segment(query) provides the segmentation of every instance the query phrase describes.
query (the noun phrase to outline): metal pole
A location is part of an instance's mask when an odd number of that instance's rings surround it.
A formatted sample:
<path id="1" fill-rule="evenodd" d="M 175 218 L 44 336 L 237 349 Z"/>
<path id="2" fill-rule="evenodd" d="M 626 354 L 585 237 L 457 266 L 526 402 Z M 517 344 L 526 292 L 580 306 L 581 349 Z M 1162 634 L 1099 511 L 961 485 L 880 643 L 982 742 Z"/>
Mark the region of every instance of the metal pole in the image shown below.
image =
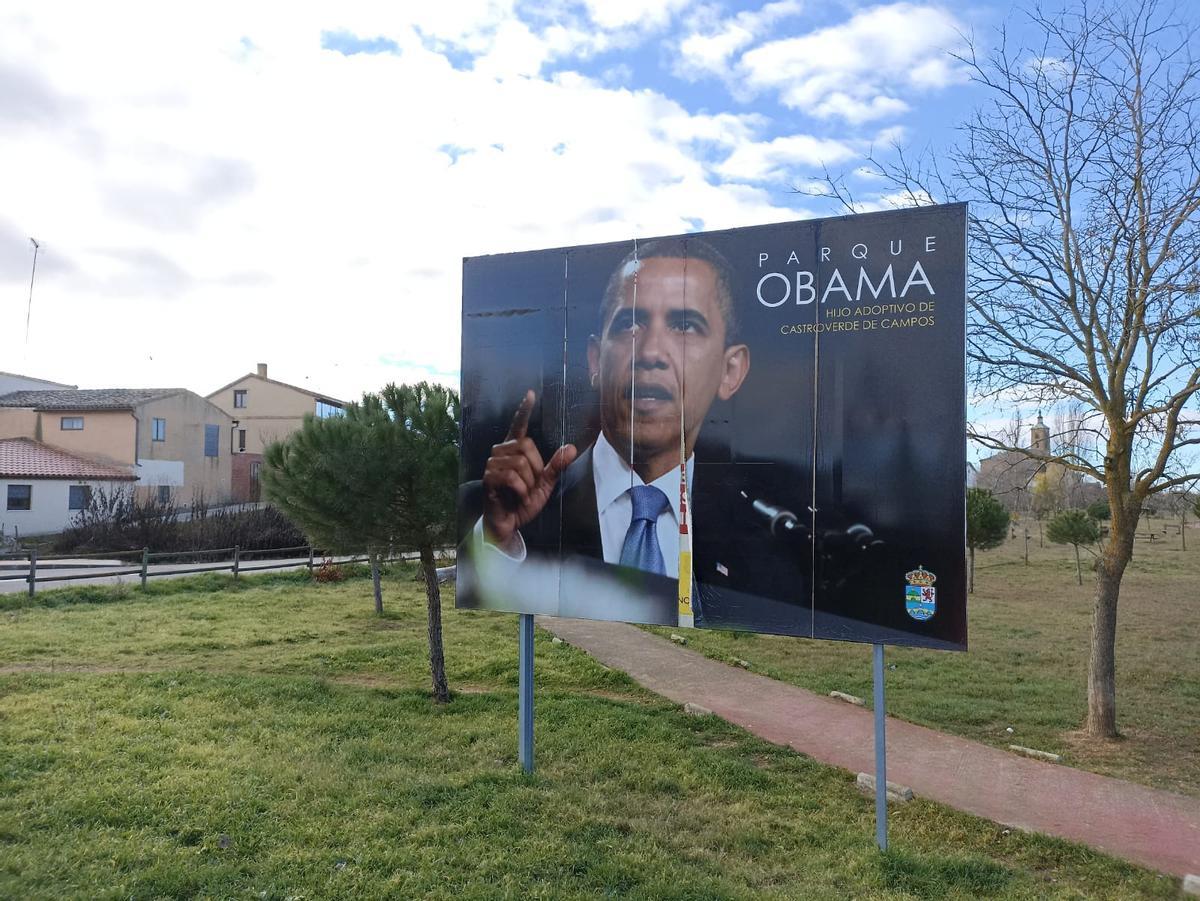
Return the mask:
<path id="1" fill-rule="evenodd" d="M 147 586 L 149 555 L 149 548 L 144 546 L 142 555 L 140 579 L 141 583 L 141 588 L 144 590 Z"/>
<path id="2" fill-rule="evenodd" d="M 29 298 L 27 306 L 27 314 L 25 338 L 26 353 L 28 348 L 28 343 L 30 331 L 30 322 L 33 290 L 36 271 L 36 263 L 40 245 L 38 241 L 32 237 L 29 238 L 34 250 L 33 262 L 31 272 L 31 278 L 29 294 Z"/>
<path id="3" fill-rule="evenodd" d="M 527 774 L 531 774 L 533 770 L 534 708 L 534 693 L 533 689 L 534 669 L 534 618 L 532 614 L 520 614 L 519 635 L 519 760 L 523 771 Z"/>
<path id="4" fill-rule="evenodd" d="M 30 548 L 30 562 L 28 580 L 28 593 L 31 598 L 35 593 L 37 565 L 37 548 Z"/>
<path id="5" fill-rule="evenodd" d="M 240 552 L 240 546 L 235 546 L 234 551 L 232 571 L 234 580 L 237 580 L 239 576 Z"/>
<path id="6" fill-rule="evenodd" d="M 874 644 L 873 671 L 874 734 L 875 746 L 876 843 L 880 850 L 887 851 L 887 792 L 885 724 L 886 718 L 884 684 L 884 645 L 880 643 Z"/>

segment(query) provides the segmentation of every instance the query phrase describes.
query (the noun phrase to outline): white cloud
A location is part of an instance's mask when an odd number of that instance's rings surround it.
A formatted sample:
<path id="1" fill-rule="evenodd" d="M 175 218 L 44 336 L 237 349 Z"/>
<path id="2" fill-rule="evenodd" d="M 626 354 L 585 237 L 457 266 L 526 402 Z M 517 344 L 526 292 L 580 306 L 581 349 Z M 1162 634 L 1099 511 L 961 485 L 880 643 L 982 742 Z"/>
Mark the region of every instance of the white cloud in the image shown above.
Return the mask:
<path id="1" fill-rule="evenodd" d="M 732 17 L 713 23 L 709 28 L 691 33 L 680 42 L 676 70 L 681 76 L 694 78 L 703 75 L 728 75 L 730 61 L 735 54 L 765 34 L 775 24 L 800 12 L 803 5 L 797 0 L 776 0 L 757 10 L 742 11 Z"/>
<path id="2" fill-rule="evenodd" d="M 0 59 L 37 89 L 37 103 L 13 106 L 0 133 L 0 296 L 0 335 L 23 335 L 29 234 L 43 241 L 28 350 L 9 344 L 4 367 L 83 385 L 183 385 L 205 393 L 264 360 L 278 377 L 349 398 L 404 374 L 455 372 L 459 355 L 459 276 L 463 255 L 616 239 L 797 218 L 799 213 L 757 186 L 724 182 L 796 157 L 801 146 L 752 149 L 766 124 L 757 115 L 694 114 L 656 91 L 617 88 L 569 72 L 547 77 L 545 64 L 574 40 L 537 32 L 502 3 L 289 8 L 289 15 L 228 2 L 191 9 L 148 3 L 114 12 L 110 6 L 31 4 L 24 11 L 0 14 Z M 398 52 L 347 56 L 320 47 L 323 32 L 394 41 Z M 741 176 L 713 170 L 714 147 L 743 155 Z M 440 41 L 471 49 L 473 69 L 430 49 Z M 653 4 L 645 20 L 669 16 L 675 4 Z"/>
<path id="3" fill-rule="evenodd" d="M 749 181 L 761 181 L 794 177 L 796 166 L 811 166 L 832 165 L 855 157 L 858 153 L 843 142 L 806 135 L 792 135 L 761 142 L 745 142 L 736 147 L 717 169 L 723 176 L 733 179 Z"/>
<path id="4" fill-rule="evenodd" d="M 845 22 L 800 36 L 769 41 L 745 52 L 730 77 L 741 90 L 776 92 L 783 104 L 821 118 L 840 118 L 854 124 L 898 115 L 909 108 L 901 94 L 944 87 L 963 78 L 947 51 L 961 45 L 961 23 L 950 13 L 938 7 L 903 2 L 863 9 Z"/>
<path id="5" fill-rule="evenodd" d="M 629 27 L 646 28 L 660 27 L 667 24 L 674 14 L 687 5 L 688 0 L 582 0 L 592 21 L 601 28 L 610 30 Z"/>

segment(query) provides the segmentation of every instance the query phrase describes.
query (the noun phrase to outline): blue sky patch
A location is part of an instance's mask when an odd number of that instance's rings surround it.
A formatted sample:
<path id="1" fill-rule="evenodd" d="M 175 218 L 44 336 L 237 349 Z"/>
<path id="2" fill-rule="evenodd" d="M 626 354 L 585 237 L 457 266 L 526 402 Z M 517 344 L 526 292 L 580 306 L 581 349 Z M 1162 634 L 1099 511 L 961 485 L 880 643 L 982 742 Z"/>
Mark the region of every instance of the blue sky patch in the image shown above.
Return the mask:
<path id="1" fill-rule="evenodd" d="M 363 38 L 346 31 L 322 31 L 321 36 L 321 47 L 348 56 L 359 54 L 399 54 L 401 49 L 395 41 L 382 37 Z"/>

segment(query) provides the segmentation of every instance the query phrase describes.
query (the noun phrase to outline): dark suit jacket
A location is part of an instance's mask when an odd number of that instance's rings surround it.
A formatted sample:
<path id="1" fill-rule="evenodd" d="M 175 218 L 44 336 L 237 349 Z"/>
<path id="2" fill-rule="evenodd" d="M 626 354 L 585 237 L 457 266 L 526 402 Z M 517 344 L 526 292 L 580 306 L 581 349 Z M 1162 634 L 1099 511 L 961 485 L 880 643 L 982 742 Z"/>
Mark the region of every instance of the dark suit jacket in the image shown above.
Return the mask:
<path id="1" fill-rule="evenodd" d="M 775 504 L 788 505 L 802 517 L 808 506 L 804 496 L 811 483 L 803 473 L 782 472 L 778 464 L 753 464 L 704 461 L 698 451 L 692 485 L 693 569 L 696 585 L 693 598 L 696 625 L 797 635 L 811 635 L 811 595 L 812 550 L 806 539 L 786 543 L 771 536 L 762 517 L 754 512 L 750 500 L 766 495 Z M 520 530 L 529 554 L 604 559 L 592 466 L 592 448 L 587 450 L 565 471 L 543 513 Z M 482 484 L 476 481 L 464 484 L 460 490 L 460 538 L 465 539 L 482 513 Z M 665 610 L 673 614 L 676 580 L 641 574 L 641 591 L 663 593 Z M 780 485 L 794 485 L 799 498 L 779 497 Z M 459 551 L 469 558 L 468 543 L 464 540 Z"/>

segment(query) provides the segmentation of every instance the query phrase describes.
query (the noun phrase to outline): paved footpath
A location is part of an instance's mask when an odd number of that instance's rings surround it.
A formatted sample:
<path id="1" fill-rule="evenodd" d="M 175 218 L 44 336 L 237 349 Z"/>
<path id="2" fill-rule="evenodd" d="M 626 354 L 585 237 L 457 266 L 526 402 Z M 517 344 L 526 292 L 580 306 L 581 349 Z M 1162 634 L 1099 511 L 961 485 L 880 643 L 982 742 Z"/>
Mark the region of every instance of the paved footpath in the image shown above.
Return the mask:
<path id="1" fill-rule="evenodd" d="M 1009 826 L 1058 836 L 1159 871 L 1177 875 L 1200 873 L 1200 800 L 1029 758 L 888 717 L 888 781 L 910 786 L 915 794 Z M 773 743 L 785 745 L 825 763 L 856 772 L 874 772 L 872 712 L 709 659 L 641 629 L 620 623 L 538 617 L 538 624 L 610 667 L 624 671 L 649 690 L 680 703 L 693 702 Z"/>

